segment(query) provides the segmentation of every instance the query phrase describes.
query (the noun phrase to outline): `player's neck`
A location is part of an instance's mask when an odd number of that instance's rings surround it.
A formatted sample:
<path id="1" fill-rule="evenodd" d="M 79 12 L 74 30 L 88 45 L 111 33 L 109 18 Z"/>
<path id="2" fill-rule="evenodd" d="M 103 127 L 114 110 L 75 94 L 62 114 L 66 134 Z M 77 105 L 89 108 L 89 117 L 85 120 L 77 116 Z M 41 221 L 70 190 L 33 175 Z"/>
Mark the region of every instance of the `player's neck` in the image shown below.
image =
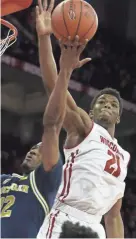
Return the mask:
<path id="1" fill-rule="evenodd" d="M 102 121 L 98 122 L 95 122 L 107 130 L 111 137 L 114 138 L 115 132 L 115 125 L 111 125 L 104 122 L 100 122 Z"/>
<path id="2" fill-rule="evenodd" d="M 113 139 L 114 139 L 115 131 L 115 127 L 111 126 L 113 127 L 107 129 L 108 132 Z"/>

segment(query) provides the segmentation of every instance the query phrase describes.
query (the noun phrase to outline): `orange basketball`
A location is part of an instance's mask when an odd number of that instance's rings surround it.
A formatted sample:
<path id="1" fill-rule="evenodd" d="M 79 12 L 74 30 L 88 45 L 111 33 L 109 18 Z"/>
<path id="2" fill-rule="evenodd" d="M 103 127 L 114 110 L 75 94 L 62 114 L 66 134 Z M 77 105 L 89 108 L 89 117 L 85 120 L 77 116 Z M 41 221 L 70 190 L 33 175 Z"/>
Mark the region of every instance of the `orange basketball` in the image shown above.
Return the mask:
<path id="1" fill-rule="evenodd" d="M 95 34 L 98 26 L 98 18 L 96 13 L 92 6 L 85 1 L 81 0 L 66 0 L 62 2 L 54 9 L 54 10 L 52 14 L 52 26 L 53 32 L 57 39 L 61 39 L 64 43 L 68 38 L 68 36 L 71 36 L 71 40 L 73 40 L 77 34 L 80 38 L 80 42 L 84 42 L 85 38 L 86 39 L 90 40 Z"/>

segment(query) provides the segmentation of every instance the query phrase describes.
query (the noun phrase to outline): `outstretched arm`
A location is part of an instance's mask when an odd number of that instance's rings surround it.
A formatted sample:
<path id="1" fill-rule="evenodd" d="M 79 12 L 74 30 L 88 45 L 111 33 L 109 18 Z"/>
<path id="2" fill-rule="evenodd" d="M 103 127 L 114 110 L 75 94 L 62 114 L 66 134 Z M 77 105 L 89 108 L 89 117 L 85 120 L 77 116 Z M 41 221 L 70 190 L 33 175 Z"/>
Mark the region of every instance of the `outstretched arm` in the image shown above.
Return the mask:
<path id="1" fill-rule="evenodd" d="M 43 164 L 45 171 L 49 171 L 57 164 L 59 157 L 59 136 L 65 115 L 66 109 L 66 96 L 65 92 L 67 89 L 68 79 L 70 76 L 70 72 L 60 71 L 59 75 L 58 76 L 58 81 L 57 81 L 53 90 L 51 94 L 46 108 L 45 111 L 43 119 L 44 132 L 42 138 L 42 144 L 41 151 L 43 160 Z M 64 88 L 60 95 L 60 93 L 62 85 L 62 83 Z"/>
<path id="2" fill-rule="evenodd" d="M 52 33 L 51 22 L 51 12 L 53 8 L 54 4 L 54 0 L 51 0 L 48 9 L 47 6 L 47 0 L 44 0 L 43 6 L 42 7 L 41 0 L 39 0 L 39 7 L 37 7 L 36 13 L 36 25 L 39 42 L 39 55 L 42 78 L 45 86 L 48 90 L 49 93 L 51 93 L 54 87 L 56 79 L 57 79 L 57 70 L 52 50 L 50 35 Z M 67 131 L 76 130 L 82 133 L 85 132 L 86 134 L 90 130 L 91 124 L 90 119 L 87 113 L 79 108 L 76 104 L 74 100 L 68 91 L 67 92 L 67 102 L 66 115 L 63 126 Z M 84 59 L 84 60 L 80 62 L 78 58 L 77 64 L 77 68 L 82 66 L 84 64 L 90 60 L 91 59 Z M 84 120 L 81 119 L 83 118 Z"/>
<path id="3" fill-rule="evenodd" d="M 70 46 L 66 48 L 62 43 L 61 46 L 60 70 L 55 86 L 50 96 L 43 118 L 44 132 L 42 139 L 42 146 L 41 148 L 42 152 L 43 164 L 46 171 L 47 171 L 51 170 L 53 166 L 57 163 L 59 156 L 59 136 L 60 132 L 65 116 L 66 111 L 67 95 L 68 84 L 73 70 L 75 69 L 75 65 L 77 61 L 78 56 L 79 57 L 85 46 L 86 45 L 83 45 L 79 47 L 77 46 L 78 42 L 78 38 L 76 38 L 72 48 L 71 46 Z M 69 61 L 69 58 L 71 58 L 71 61 Z"/>

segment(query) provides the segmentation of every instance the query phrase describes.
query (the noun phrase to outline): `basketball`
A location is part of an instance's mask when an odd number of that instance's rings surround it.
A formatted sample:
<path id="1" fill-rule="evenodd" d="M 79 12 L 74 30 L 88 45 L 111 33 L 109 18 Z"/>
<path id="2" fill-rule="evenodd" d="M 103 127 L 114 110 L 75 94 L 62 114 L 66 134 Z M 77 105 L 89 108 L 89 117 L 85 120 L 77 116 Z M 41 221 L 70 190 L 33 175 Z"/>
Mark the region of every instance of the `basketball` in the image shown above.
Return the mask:
<path id="1" fill-rule="evenodd" d="M 54 10 L 52 14 L 52 26 L 53 32 L 56 38 L 62 40 L 62 42 L 66 42 L 68 38 L 68 36 L 71 36 L 71 40 L 73 40 L 77 34 L 79 36 L 80 42 L 84 42 L 85 39 L 91 40 L 95 34 L 98 26 L 98 18 L 96 13 L 92 6 L 88 3 L 82 0 L 67 0 L 62 2 L 54 9 Z"/>

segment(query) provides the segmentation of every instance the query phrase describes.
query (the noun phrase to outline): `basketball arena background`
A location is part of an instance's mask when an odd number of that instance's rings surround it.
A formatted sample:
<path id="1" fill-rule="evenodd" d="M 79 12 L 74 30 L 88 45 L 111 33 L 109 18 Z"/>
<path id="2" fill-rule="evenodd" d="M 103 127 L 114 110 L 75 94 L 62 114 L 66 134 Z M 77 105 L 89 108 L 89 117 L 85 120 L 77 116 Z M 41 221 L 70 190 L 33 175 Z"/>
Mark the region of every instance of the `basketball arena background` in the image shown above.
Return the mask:
<path id="1" fill-rule="evenodd" d="M 131 159 L 128 172 L 128 176 L 126 180 L 127 184 L 122 210 L 122 214 L 125 226 L 125 237 L 136 238 L 136 0 L 92 0 L 89 1 L 97 12 L 99 20 L 99 28 L 96 35 L 86 48 L 84 52 L 84 56 L 91 57 L 93 60 L 85 66 L 73 73 L 69 86 L 70 91 L 79 106 L 88 111 L 91 100 L 98 90 L 108 86 L 115 88 L 120 91 L 121 95 L 124 100 L 124 112 L 120 124 L 117 129 L 116 135 L 121 145 L 131 153 Z M 37 38 L 35 28 L 35 7 L 36 1 L 34 1 L 32 6 L 28 9 L 6 17 L 6 19 L 13 23 L 18 29 L 19 33 L 17 42 L 8 49 L 2 57 L 2 65 L 1 70 L 2 74 L 1 87 L 1 110 L 2 156 L 2 173 L 10 173 L 15 172 L 20 173 L 20 164 L 26 153 L 31 146 L 41 140 L 42 130 L 42 117 L 45 106 L 47 102 L 47 97 L 42 82 L 40 74 L 38 55 Z M 59 60 L 60 52 L 56 39 L 52 37 L 53 48 L 57 65 Z M 62 150 L 65 137 L 65 133 L 63 130 L 60 137 L 60 150 L 63 156 Z M 6 29 L 2 28 L 2 36 L 6 33 Z M 56 5 L 60 2 L 57 0 Z"/>

